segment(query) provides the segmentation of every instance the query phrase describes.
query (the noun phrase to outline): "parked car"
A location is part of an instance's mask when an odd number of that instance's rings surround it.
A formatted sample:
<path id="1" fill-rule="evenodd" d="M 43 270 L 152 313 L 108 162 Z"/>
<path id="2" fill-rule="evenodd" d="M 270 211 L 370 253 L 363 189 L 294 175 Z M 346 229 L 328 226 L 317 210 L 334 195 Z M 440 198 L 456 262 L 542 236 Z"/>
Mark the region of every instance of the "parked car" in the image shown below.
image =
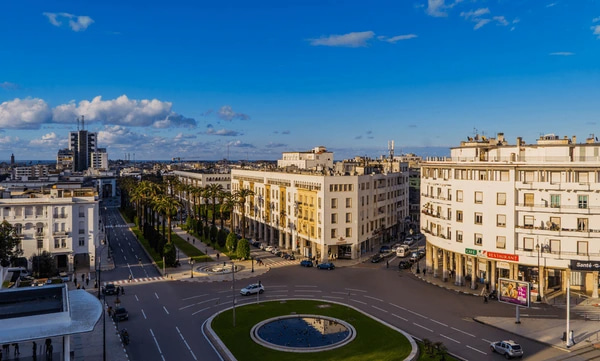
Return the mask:
<path id="1" fill-rule="evenodd" d="M 260 283 L 256 283 L 258 284 L 251 284 L 246 287 L 241 289 L 240 294 L 245 296 L 258 293 L 261 294 L 264 292 L 264 286 Z"/>
<path id="2" fill-rule="evenodd" d="M 274 247 L 272 246 L 266 246 L 268 247 L 264 248 L 265 251 L 270 252 L 272 251 Z"/>
<path id="3" fill-rule="evenodd" d="M 333 263 L 329 262 L 325 262 L 325 263 L 318 264 L 317 267 L 319 269 L 333 270 L 335 269 L 335 265 Z"/>
<path id="4" fill-rule="evenodd" d="M 292 254 L 286 254 L 285 258 L 288 260 L 295 260 L 295 256 Z"/>
<path id="5" fill-rule="evenodd" d="M 418 253 L 416 252 L 412 252 L 411 256 L 410 256 L 409 260 L 414 263 L 415 261 L 416 263 L 419 259 Z"/>
<path id="6" fill-rule="evenodd" d="M 398 266 L 400 270 L 401 269 L 407 269 L 411 267 L 412 263 L 408 261 L 402 261 L 404 260 L 400 261 Z"/>
<path id="7" fill-rule="evenodd" d="M 515 357 L 523 358 L 523 350 L 519 344 L 512 340 L 504 340 L 502 341 L 498 341 L 490 343 L 490 349 L 492 352 L 496 352 L 500 354 L 505 356 L 507 359 Z"/>
<path id="8" fill-rule="evenodd" d="M 273 254 L 278 257 L 281 257 L 283 253 L 283 252 L 278 250 L 273 253 Z"/>
<path id="9" fill-rule="evenodd" d="M 275 254 L 280 251 L 277 249 L 279 248 L 273 247 L 270 252 L 270 253 Z"/>
<path id="10" fill-rule="evenodd" d="M 114 310 L 114 312 L 113 319 L 116 321 L 121 321 L 128 320 L 128 311 L 123 307 L 119 307 Z"/>
<path id="11" fill-rule="evenodd" d="M 415 242 L 414 241 L 412 237 L 408 237 L 404 240 L 403 244 L 411 246 L 409 245 L 411 245 Z"/>
<path id="12" fill-rule="evenodd" d="M 305 259 L 300 262 L 300 265 L 306 267 L 313 267 L 313 262 L 310 260 Z"/>
<path id="13" fill-rule="evenodd" d="M 371 260 L 372 263 L 377 263 L 384 259 L 383 258 L 381 255 L 382 254 L 377 254 L 373 256 Z"/>
<path id="14" fill-rule="evenodd" d="M 102 293 L 105 295 L 115 295 L 116 293 L 116 288 L 114 284 L 110 283 L 108 284 L 106 284 L 102 289 Z"/>
<path id="15" fill-rule="evenodd" d="M 385 253 L 383 254 L 391 252 L 391 247 L 387 246 L 386 247 L 385 245 L 380 247 L 380 251 L 378 252 L 383 253 Z"/>

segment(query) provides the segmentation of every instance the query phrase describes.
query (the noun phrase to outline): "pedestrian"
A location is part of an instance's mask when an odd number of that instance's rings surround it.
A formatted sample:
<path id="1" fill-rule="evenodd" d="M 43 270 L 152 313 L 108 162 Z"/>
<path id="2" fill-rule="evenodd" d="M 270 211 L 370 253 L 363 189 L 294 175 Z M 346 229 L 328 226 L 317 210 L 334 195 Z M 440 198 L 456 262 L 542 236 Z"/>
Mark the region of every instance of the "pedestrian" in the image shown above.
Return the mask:
<path id="1" fill-rule="evenodd" d="M 130 274 L 128 278 L 129 284 L 132 280 L 132 275 Z"/>
<path id="2" fill-rule="evenodd" d="M 32 350 L 33 360 L 35 361 L 37 356 L 37 345 L 35 341 L 34 340 L 32 346 Z"/>
<path id="3" fill-rule="evenodd" d="M 488 303 L 488 298 L 487 294 L 484 294 L 483 297 L 484 303 Z"/>
<path id="4" fill-rule="evenodd" d="M 84 282 L 85 278 L 85 274 L 81 274 L 81 281 Z"/>
<path id="5" fill-rule="evenodd" d="M 52 361 L 53 357 L 53 345 L 51 344 L 49 345 L 48 346 L 47 351 L 46 358 L 48 361 Z"/>
<path id="6" fill-rule="evenodd" d="M 187 241 L 189 244 L 189 237 L 187 237 Z"/>
<path id="7" fill-rule="evenodd" d="M 116 289 L 116 295 L 119 296 L 120 292 L 120 286 L 117 286 Z"/>
<path id="8" fill-rule="evenodd" d="M 86 285 L 89 286 L 89 285 L 90 280 L 88 276 L 86 279 Z"/>
<path id="9" fill-rule="evenodd" d="M 121 291 L 121 294 L 124 295 L 124 287 L 122 286 L 120 287 Z"/>
<path id="10" fill-rule="evenodd" d="M 423 276 L 426 276 L 426 268 L 423 268 Z"/>
<path id="11" fill-rule="evenodd" d="M 195 243 L 195 238 L 192 239 L 193 243 L 194 245 Z"/>
<path id="12" fill-rule="evenodd" d="M 14 355 L 16 356 L 20 355 L 19 346 L 19 344 L 17 343 L 13 343 L 14 351 Z"/>
<path id="13" fill-rule="evenodd" d="M 220 256 L 219 253 L 216 254 L 217 259 L 218 261 Z"/>
<path id="14" fill-rule="evenodd" d="M 389 268 L 389 260 L 386 260 L 386 268 Z"/>

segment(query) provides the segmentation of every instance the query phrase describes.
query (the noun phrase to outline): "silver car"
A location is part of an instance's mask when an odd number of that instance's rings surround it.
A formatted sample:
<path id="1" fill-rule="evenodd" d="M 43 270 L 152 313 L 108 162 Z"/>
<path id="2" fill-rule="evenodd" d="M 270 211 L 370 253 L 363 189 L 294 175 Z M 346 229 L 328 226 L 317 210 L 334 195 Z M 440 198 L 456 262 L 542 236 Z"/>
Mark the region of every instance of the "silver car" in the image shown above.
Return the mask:
<path id="1" fill-rule="evenodd" d="M 505 340 L 503 341 L 498 341 L 490 343 L 490 349 L 492 352 L 496 352 L 500 354 L 505 356 L 506 359 L 509 359 L 515 357 L 523 358 L 523 351 L 520 345 L 515 342 L 516 341 L 510 340 Z"/>
<path id="2" fill-rule="evenodd" d="M 258 283 L 259 284 L 251 284 L 246 287 L 241 289 L 240 294 L 245 296 L 258 293 L 262 294 L 264 291 L 264 287 L 262 284 Z"/>

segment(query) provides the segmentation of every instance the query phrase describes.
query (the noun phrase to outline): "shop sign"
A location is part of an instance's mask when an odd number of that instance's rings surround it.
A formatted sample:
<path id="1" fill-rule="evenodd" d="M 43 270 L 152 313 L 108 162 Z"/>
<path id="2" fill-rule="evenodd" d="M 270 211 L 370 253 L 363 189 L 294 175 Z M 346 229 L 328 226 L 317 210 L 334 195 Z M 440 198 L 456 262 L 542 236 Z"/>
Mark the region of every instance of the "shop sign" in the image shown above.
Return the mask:
<path id="1" fill-rule="evenodd" d="M 507 262 L 501 261 L 497 261 L 496 264 L 497 268 L 504 269 L 510 270 L 510 264 Z"/>
<path id="2" fill-rule="evenodd" d="M 584 271 L 600 271 L 600 261 L 587 261 L 571 260 L 570 266 L 571 270 Z"/>
<path id="3" fill-rule="evenodd" d="M 507 254 L 495 252 L 487 252 L 487 257 L 489 258 L 505 260 L 509 261 L 518 262 L 520 256 L 512 254 Z"/>
<path id="4" fill-rule="evenodd" d="M 465 250 L 465 254 L 472 255 L 476 256 L 478 254 L 478 250 L 474 249 L 472 249 L 466 248 Z"/>
<path id="5" fill-rule="evenodd" d="M 479 262 L 478 267 L 479 270 L 482 271 L 487 271 L 487 262 Z"/>

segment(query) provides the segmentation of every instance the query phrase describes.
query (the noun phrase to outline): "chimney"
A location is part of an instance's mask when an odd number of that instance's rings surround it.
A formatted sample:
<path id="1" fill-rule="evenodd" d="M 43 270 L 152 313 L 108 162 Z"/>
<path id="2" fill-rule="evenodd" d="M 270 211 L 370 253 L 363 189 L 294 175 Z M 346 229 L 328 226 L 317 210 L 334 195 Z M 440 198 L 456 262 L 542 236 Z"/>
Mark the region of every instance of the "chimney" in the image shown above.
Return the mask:
<path id="1" fill-rule="evenodd" d="M 499 142 L 503 143 L 504 141 L 504 133 L 499 133 L 497 134 L 498 142 Z"/>
<path id="2" fill-rule="evenodd" d="M 572 143 L 575 144 L 576 144 L 576 135 L 573 135 L 572 138 Z"/>
<path id="3" fill-rule="evenodd" d="M 517 137 L 517 146 L 520 146 L 522 142 L 522 137 Z"/>

